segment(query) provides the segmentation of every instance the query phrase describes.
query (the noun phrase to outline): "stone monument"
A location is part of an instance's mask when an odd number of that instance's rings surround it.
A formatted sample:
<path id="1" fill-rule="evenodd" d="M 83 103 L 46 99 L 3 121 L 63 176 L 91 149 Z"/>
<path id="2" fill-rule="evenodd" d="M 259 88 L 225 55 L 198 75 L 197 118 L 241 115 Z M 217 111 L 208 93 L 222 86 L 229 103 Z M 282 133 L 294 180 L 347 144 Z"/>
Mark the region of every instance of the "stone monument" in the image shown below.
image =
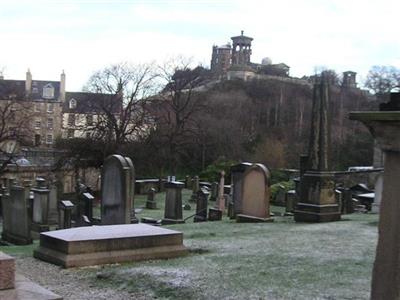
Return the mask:
<path id="1" fill-rule="evenodd" d="M 274 220 L 270 217 L 269 204 L 270 196 L 269 183 L 270 173 L 264 165 L 260 164 L 252 164 L 243 174 L 242 186 L 241 190 L 242 210 L 241 214 L 237 214 L 236 217 L 237 222 L 269 222 Z"/>
<path id="2" fill-rule="evenodd" d="M 133 164 L 130 158 L 119 155 L 111 155 L 105 160 L 102 171 L 101 188 L 101 222 L 103 225 L 118 224 L 129 224 L 133 222 L 137 222 L 134 215 L 133 205 L 134 199 L 135 174 Z"/>
<path id="3" fill-rule="evenodd" d="M 184 186 L 184 183 L 173 181 L 171 182 L 166 182 L 164 186 L 166 190 L 165 211 L 164 215 L 164 219 L 162 220 L 162 224 L 171 224 L 184 223 L 182 209 L 182 190 Z"/>
<path id="4" fill-rule="evenodd" d="M 150 188 L 147 194 L 146 208 L 149 209 L 157 209 L 157 202 L 155 200 L 156 192 L 155 188 Z"/>
<path id="5" fill-rule="evenodd" d="M 207 221 L 208 198 L 208 197 L 210 193 L 207 189 L 203 188 L 201 188 L 198 193 L 197 199 L 196 210 L 196 214 L 194 218 L 194 222 L 202 222 Z"/>
<path id="6" fill-rule="evenodd" d="M 231 181 L 233 190 L 232 191 L 233 212 L 231 213 L 230 218 L 232 219 L 236 218 L 236 215 L 241 213 L 242 209 L 242 201 L 241 197 L 242 191 L 242 187 L 243 175 L 247 168 L 249 168 L 252 164 L 248 162 L 242 162 L 242 163 L 232 166 L 230 170 L 231 172 Z"/>
<path id="7" fill-rule="evenodd" d="M 49 199 L 50 191 L 46 185 L 46 179 L 38 177 L 36 180 L 36 187 L 32 189 L 34 197 L 33 200 L 33 206 L 32 227 L 32 231 L 37 233 L 50 230 L 49 221 Z M 37 238 L 38 236 L 34 237 Z"/>
<path id="8" fill-rule="evenodd" d="M 370 131 L 373 136 L 377 141 L 384 154 L 384 168 L 382 192 L 382 199 L 380 208 L 379 231 L 378 242 L 373 270 L 372 279 L 371 300 L 390 299 L 399 299 L 400 295 L 400 262 L 399 258 L 400 248 L 400 203 L 399 199 L 400 191 L 400 186 L 399 182 L 400 174 L 400 93 L 392 93 L 390 102 L 380 106 L 381 111 L 371 112 L 356 112 L 350 113 L 350 119 L 361 121 Z"/>
<path id="9" fill-rule="evenodd" d="M 328 171 L 329 135 L 329 123 L 328 112 L 329 94 L 330 90 L 329 85 L 329 80 L 323 72 L 314 85 L 314 90 L 312 112 L 311 132 L 309 142 L 308 157 L 301 157 L 301 165 L 300 198 L 294 212 L 294 219 L 298 222 L 323 222 L 340 220 L 340 213 L 338 204 L 335 195 L 335 187 L 334 174 Z"/>
<path id="10" fill-rule="evenodd" d="M 200 183 L 198 175 L 194 176 L 192 184 L 192 194 L 190 200 L 190 202 L 196 202 L 196 200 L 197 194 L 200 188 Z"/>

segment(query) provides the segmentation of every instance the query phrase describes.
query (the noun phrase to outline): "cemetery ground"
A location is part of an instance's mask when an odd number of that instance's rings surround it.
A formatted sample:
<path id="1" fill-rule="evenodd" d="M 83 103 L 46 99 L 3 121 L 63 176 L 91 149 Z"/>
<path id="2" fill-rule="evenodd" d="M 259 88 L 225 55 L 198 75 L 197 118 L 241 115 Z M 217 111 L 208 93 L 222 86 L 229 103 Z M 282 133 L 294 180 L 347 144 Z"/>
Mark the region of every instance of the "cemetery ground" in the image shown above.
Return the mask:
<path id="1" fill-rule="evenodd" d="M 357 213 L 342 216 L 342 221 L 327 223 L 295 223 L 292 217 L 277 216 L 285 209 L 272 206 L 271 211 L 276 213 L 274 223 L 238 223 L 225 217 L 223 221 L 195 223 L 190 219 L 184 224 L 165 226 L 184 232 L 184 245 L 189 248 L 190 254 L 184 257 L 166 260 L 157 260 L 81 268 L 63 269 L 57 266 L 37 260 L 32 257 L 33 250 L 38 246 L 38 242 L 28 246 L 0 246 L 0 250 L 16 257 L 17 271 L 37 283 L 66 299 L 369 299 L 370 283 L 377 239 L 377 227 L 378 215 Z M 158 193 L 156 197 L 158 210 L 144 210 L 136 214 L 138 218 L 145 216 L 159 219 L 163 218 L 165 193 Z M 135 196 L 135 208 L 145 207 L 146 196 Z M 191 211 L 184 211 L 184 218 L 195 213 L 195 204 L 191 203 Z M 191 191 L 183 190 L 183 204 L 190 198 Z M 209 207 L 215 203 L 209 202 Z"/>

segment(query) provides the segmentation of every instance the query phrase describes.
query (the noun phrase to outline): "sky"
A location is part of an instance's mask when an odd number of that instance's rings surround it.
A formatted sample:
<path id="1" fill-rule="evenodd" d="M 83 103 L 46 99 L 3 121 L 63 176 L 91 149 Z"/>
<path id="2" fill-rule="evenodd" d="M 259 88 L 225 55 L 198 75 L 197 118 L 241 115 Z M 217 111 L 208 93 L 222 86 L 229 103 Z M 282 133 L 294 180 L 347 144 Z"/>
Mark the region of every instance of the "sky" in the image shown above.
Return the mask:
<path id="1" fill-rule="evenodd" d="M 362 82 L 371 67 L 375 65 L 388 65 L 400 67 L 400 46 L 398 18 L 400 7 L 400 1 L 396 0 L 245 0 L 188 0 L 184 1 L 148 0 L 114 1 L 86 0 L 44 1 L 0 0 L 0 67 L 3 71 L 5 79 L 25 79 L 25 73 L 29 67 L 34 80 L 59 80 L 61 72 L 65 70 L 67 81 L 67 91 L 79 91 L 93 72 L 114 63 L 122 62 L 143 63 L 153 62 L 160 64 L 179 55 L 191 58 L 194 63 L 209 66 L 212 46 L 225 44 L 230 41 L 230 37 L 238 35 L 244 29 L 244 34 L 253 38 L 251 62 L 260 63 L 263 57 L 270 57 L 274 63 L 284 63 L 290 66 L 290 75 L 297 77 L 313 74 L 317 68 L 326 67 L 340 72 L 351 70 L 358 73 L 358 81 Z"/>

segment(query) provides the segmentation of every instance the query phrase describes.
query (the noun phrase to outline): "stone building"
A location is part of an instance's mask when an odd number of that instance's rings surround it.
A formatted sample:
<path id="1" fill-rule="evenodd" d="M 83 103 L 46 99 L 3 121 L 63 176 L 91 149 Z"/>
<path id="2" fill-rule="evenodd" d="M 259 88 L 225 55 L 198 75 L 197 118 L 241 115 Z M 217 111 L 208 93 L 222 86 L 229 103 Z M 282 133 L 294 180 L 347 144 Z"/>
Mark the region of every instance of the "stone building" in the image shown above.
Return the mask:
<path id="1" fill-rule="evenodd" d="M 241 35 L 231 37 L 232 45 L 228 44 L 221 46 L 213 46 L 212 50 L 211 67 L 211 71 L 215 77 L 228 80 L 237 79 L 247 80 L 253 78 L 259 78 L 263 76 L 289 77 L 289 71 L 290 67 L 283 63 L 273 64 L 271 58 L 264 58 L 260 64 L 251 62 L 252 47 L 251 49 L 253 38 L 251 37 L 245 36 L 243 31 L 241 31 Z"/>

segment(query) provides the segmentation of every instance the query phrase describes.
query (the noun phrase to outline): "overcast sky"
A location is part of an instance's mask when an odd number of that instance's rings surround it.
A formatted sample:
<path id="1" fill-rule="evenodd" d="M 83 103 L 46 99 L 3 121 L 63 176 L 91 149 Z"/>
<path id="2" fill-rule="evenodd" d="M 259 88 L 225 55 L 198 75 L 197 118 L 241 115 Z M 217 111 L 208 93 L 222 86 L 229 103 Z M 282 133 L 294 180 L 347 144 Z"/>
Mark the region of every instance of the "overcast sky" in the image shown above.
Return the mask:
<path id="1" fill-rule="evenodd" d="M 0 4 L 0 67 L 4 66 L 5 79 L 24 79 L 26 70 L 30 68 L 34 79 L 57 80 L 63 68 L 67 76 L 67 91 L 79 91 L 93 71 L 119 61 L 145 62 L 154 61 L 161 63 L 172 56 L 181 55 L 193 58 L 194 62 L 209 66 L 212 44 L 226 44 L 232 36 L 239 35 L 242 29 L 247 36 L 254 37 L 252 62 L 261 62 L 262 57 L 270 57 L 274 63 L 283 62 L 290 66 L 290 75 L 299 77 L 312 74 L 317 66 L 325 66 L 340 72 L 350 70 L 358 72 L 360 82 L 372 65 L 392 65 L 400 68 L 400 49 L 399 26 L 400 0 L 270 0 L 252 1 L 203 0 L 169 1 L 160 0 L 104 1 L 95 0 L 78 1 L 34 1 L 2 0 Z"/>

